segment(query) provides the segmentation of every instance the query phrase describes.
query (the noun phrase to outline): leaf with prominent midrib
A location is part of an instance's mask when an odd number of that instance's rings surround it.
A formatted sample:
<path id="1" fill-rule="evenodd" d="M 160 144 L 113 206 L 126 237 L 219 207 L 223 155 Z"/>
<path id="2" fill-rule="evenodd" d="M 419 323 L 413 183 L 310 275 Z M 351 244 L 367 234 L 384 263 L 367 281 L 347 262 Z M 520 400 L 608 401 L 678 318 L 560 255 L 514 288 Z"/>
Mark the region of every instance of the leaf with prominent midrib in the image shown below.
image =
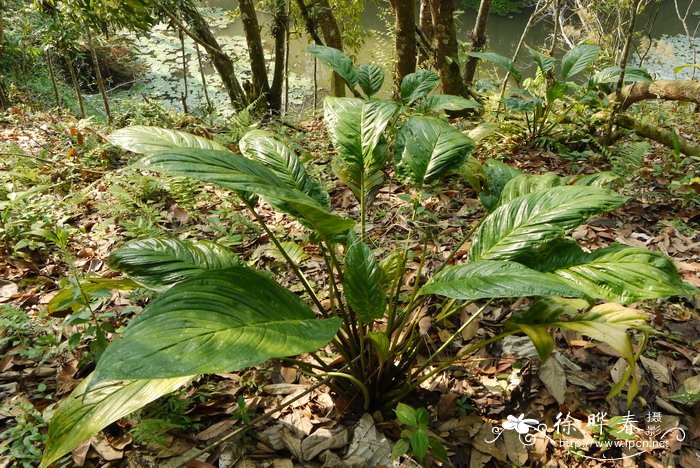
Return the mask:
<path id="1" fill-rule="evenodd" d="M 470 260 L 509 260 L 529 250 L 555 239 L 560 238 L 592 216 L 613 210 L 625 202 L 626 198 L 609 190 L 585 186 L 559 186 L 538 191 L 519 197 L 504 205 L 500 206 L 485 218 L 475 235 L 469 254 Z"/>
<path id="2" fill-rule="evenodd" d="M 306 48 L 309 53 L 325 63 L 347 82 L 350 87 L 353 89 L 358 82 L 358 73 L 354 66 L 352 59 L 341 51 L 331 47 L 319 45 L 311 45 Z"/>
<path id="3" fill-rule="evenodd" d="M 362 64 L 358 69 L 358 83 L 368 98 L 370 98 L 381 90 L 385 78 L 383 69 L 379 66 L 375 64 Z"/>
<path id="4" fill-rule="evenodd" d="M 133 152 L 146 155 L 170 149 L 179 148 L 190 148 L 209 149 L 223 151 L 228 151 L 226 147 L 214 141 L 184 132 L 151 126 L 130 126 L 111 133 L 107 138 L 111 143 L 124 149 Z"/>
<path id="5" fill-rule="evenodd" d="M 343 290 L 348 303 L 362 322 L 367 324 L 374 320 L 382 317 L 386 308 L 386 293 L 381 289 L 382 279 L 382 271 L 371 249 L 354 234 L 351 230 L 347 242 L 347 251 L 344 262 L 344 281 Z"/>
<path id="6" fill-rule="evenodd" d="M 105 427 L 162 396 L 168 394 L 189 383 L 195 376 L 186 376 L 167 379 L 149 379 L 126 381 L 112 381 L 100 383 L 87 390 L 93 375 L 90 375 L 63 401 L 51 419 L 46 439 L 46 445 L 40 467 L 46 467 L 80 445 Z"/>
<path id="7" fill-rule="evenodd" d="M 122 271 L 141 286 L 158 291 L 166 290 L 181 281 L 207 270 L 219 270 L 235 266 L 245 266 L 244 262 L 227 248 L 210 241 L 202 241 L 188 242 L 175 239 L 160 239 L 152 238 L 148 239 L 130 241 L 109 255 L 108 263 L 111 269 Z"/>
<path id="8" fill-rule="evenodd" d="M 227 372 L 262 363 L 271 358 L 279 358 L 316 350 L 331 340 L 340 326 L 340 318 L 318 319 L 310 308 L 295 295 L 272 280 L 248 268 L 234 267 L 229 269 L 205 272 L 179 283 L 161 295 L 131 321 L 121 336 L 106 349 L 96 367 L 94 382 L 123 379 L 167 378 L 198 374 Z"/>
<path id="9" fill-rule="evenodd" d="M 338 152 L 338 156 L 333 161 L 334 172 L 353 192 L 359 201 L 368 200 L 374 195 L 384 181 L 383 169 L 388 159 L 388 149 L 384 132 L 389 122 L 399 110 L 399 105 L 391 101 L 365 101 L 354 98 L 343 98 L 327 97 L 324 102 L 324 117 L 332 143 Z"/>
<path id="10" fill-rule="evenodd" d="M 170 150 L 145 157 L 139 163 L 147 169 L 178 176 L 184 176 L 215 184 L 227 189 L 253 193 L 264 197 L 277 207 L 299 218 L 319 233 L 328 237 L 345 232 L 354 225 L 352 221 L 333 214 L 315 200 L 299 190 L 292 188 L 263 164 L 230 152 L 184 148 Z"/>
<path id="11" fill-rule="evenodd" d="M 575 75 L 583 71 L 594 62 L 598 55 L 600 50 L 598 46 L 587 44 L 579 44 L 564 55 L 561 64 L 561 79 L 566 80 Z"/>
<path id="12" fill-rule="evenodd" d="M 689 295 L 697 294 L 698 290 L 683 282 L 671 259 L 660 253 L 641 248 L 617 245 L 586 253 L 573 241 L 560 240 L 551 243 L 547 248 L 527 256 L 524 259 L 530 267 L 556 276 L 593 298 L 615 301 L 627 304 L 648 299 L 655 299 L 678 295 Z"/>
<path id="13" fill-rule="evenodd" d="M 601 304 L 584 313 L 576 313 L 577 309 L 583 308 L 583 301 L 563 301 L 559 299 L 545 298 L 534 302 L 527 311 L 515 314 L 506 322 L 506 329 L 518 329 L 526 333 L 532 340 L 540 356 L 544 360 L 550 356 L 554 345 L 549 329 L 554 327 L 577 332 L 608 344 L 630 363 L 634 363 L 634 352 L 627 331 L 631 328 L 638 328 L 647 325 L 648 314 L 638 310 L 627 308 L 621 305 L 612 303 Z M 569 318 L 564 318 L 565 313 Z"/>
<path id="14" fill-rule="evenodd" d="M 503 205 L 521 196 L 547 188 L 562 185 L 562 181 L 560 177 L 551 172 L 540 175 L 521 174 L 508 181 L 501 191 L 499 205 Z"/>
<path id="15" fill-rule="evenodd" d="M 328 193 L 322 188 L 319 182 L 308 175 L 306 169 L 299 159 L 286 145 L 275 139 L 271 133 L 261 130 L 254 130 L 249 132 L 240 140 L 239 145 L 241 152 L 249 158 L 259 161 L 274 172 L 279 178 L 288 183 L 289 187 L 297 189 L 314 199 L 321 205 L 327 208 L 330 206 Z"/>
<path id="16" fill-rule="evenodd" d="M 439 82 L 439 77 L 435 72 L 428 70 L 419 70 L 404 77 L 401 84 L 401 95 L 402 101 L 406 104 L 410 104 L 415 100 L 423 98 L 435 88 Z"/>
<path id="17" fill-rule="evenodd" d="M 444 175 L 462 165 L 470 156 L 475 147 L 473 140 L 445 121 L 433 117 L 415 116 L 408 120 L 400 130 L 397 137 L 396 152 L 398 160 L 397 171 L 402 177 L 411 181 L 418 187 L 437 180 Z"/>
<path id="18" fill-rule="evenodd" d="M 536 271 L 514 262 L 500 261 L 478 261 L 463 265 L 458 265 L 450 267 L 436 274 L 421 290 L 421 294 L 435 294 L 461 300 L 473 300 L 491 298 L 533 296 L 556 296 L 579 297 L 584 295 L 575 288 L 558 279 Z"/>

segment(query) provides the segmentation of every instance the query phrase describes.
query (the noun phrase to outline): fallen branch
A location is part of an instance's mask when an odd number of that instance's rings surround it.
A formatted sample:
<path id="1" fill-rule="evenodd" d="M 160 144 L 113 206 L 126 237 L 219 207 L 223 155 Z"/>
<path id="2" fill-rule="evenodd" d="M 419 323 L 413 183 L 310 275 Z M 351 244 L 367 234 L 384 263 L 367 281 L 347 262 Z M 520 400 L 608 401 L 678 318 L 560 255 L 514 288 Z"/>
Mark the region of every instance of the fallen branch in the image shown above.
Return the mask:
<path id="1" fill-rule="evenodd" d="M 659 99 L 677 101 L 686 101 L 700 104 L 700 82 L 695 81 L 675 80 L 659 80 L 652 82 L 637 82 L 633 84 L 625 86 L 620 92 L 621 110 L 625 110 L 635 103 L 643 100 L 654 99 Z M 614 94 L 608 97 L 612 100 L 616 99 Z"/>
<path id="2" fill-rule="evenodd" d="M 700 144 L 686 139 L 671 131 L 658 126 L 641 122 L 626 115 L 620 115 L 615 118 L 615 125 L 632 130 L 639 136 L 653 140 L 663 144 L 671 148 L 675 147 L 674 139 L 679 146 L 680 152 L 688 156 L 700 156 Z"/>

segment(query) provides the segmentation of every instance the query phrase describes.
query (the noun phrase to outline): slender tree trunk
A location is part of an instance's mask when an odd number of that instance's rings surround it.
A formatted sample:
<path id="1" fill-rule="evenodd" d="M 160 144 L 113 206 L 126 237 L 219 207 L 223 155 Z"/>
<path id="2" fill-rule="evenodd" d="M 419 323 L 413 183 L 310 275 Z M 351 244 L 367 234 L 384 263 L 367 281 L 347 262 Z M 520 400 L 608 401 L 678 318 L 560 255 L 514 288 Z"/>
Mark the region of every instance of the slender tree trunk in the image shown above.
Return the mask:
<path id="1" fill-rule="evenodd" d="M 270 88 L 268 79 L 263 47 L 260 34 L 260 29 L 253 0 L 239 0 L 239 5 L 248 47 L 251 69 L 252 81 L 250 90 L 247 100 L 251 102 L 263 95 L 267 101 L 269 98 Z"/>
<path id="2" fill-rule="evenodd" d="M 184 34 L 182 30 L 179 31 L 179 36 L 181 44 L 181 49 L 182 69 L 183 75 L 184 91 L 181 95 L 181 99 L 183 106 L 183 110 L 185 114 L 189 113 L 187 102 L 188 97 L 189 93 L 188 80 L 188 70 L 186 56 Z"/>
<path id="3" fill-rule="evenodd" d="M 112 116 L 110 108 L 109 101 L 101 71 L 100 66 L 91 31 L 89 26 L 85 25 L 85 30 L 88 41 L 88 44 L 92 58 L 93 66 L 95 70 L 95 76 L 98 87 L 101 94 L 106 114 L 108 119 L 108 123 L 112 124 Z"/>
<path id="4" fill-rule="evenodd" d="M 622 106 L 621 98 L 623 89 L 628 57 L 633 39 L 636 23 L 639 12 L 639 8 L 643 0 L 634 0 L 632 12 L 627 31 L 627 37 L 625 41 L 619 63 L 620 71 L 620 75 L 617 83 L 617 87 L 615 96 L 616 98 L 612 108 L 604 139 L 609 139 L 613 133 L 613 128 L 616 118 L 620 111 Z"/>
<path id="5" fill-rule="evenodd" d="M 189 29 L 174 15 L 164 6 L 156 1 L 153 2 L 179 27 L 189 36 L 205 48 L 210 55 L 213 64 L 222 80 L 231 101 L 233 108 L 237 110 L 245 107 L 248 103 L 244 92 L 236 76 L 231 58 L 225 53 L 212 33 L 208 24 L 196 8 L 184 5 L 181 10 L 185 18 L 191 29 Z"/>
<path id="6" fill-rule="evenodd" d="M 396 90 L 400 89 L 401 82 L 406 75 L 415 72 L 417 58 L 416 54 L 417 50 L 416 37 L 416 9 L 415 0 L 391 0 L 395 16 L 396 42 L 396 53 L 397 59 L 395 75 Z"/>
<path id="7" fill-rule="evenodd" d="M 53 65 L 52 53 L 48 50 L 46 50 L 45 55 L 47 62 L 53 91 L 56 104 L 56 107 L 61 107 L 61 102 L 56 79 L 55 72 Z"/>
<path id="8" fill-rule="evenodd" d="M 343 45 L 341 32 L 328 0 L 313 0 L 318 7 L 317 21 L 323 33 L 325 45 L 343 51 Z M 345 82 L 339 75 L 334 72 L 331 79 L 331 95 L 341 97 L 345 96 Z"/>
<path id="9" fill-rule="evenodd" d="M 4 17 L 5 5 L 3 0 L 0 0 L 0 56 L 4 55 L 5 51 Z M 6 91 L 4 81 L 4 77 L 0 74 L 0 109 L 7 109 L 10 105 L 9 99 Z"/>
<path id="10" fill-rule="evenodd" d="M 486 44 L 486 35 L 487 21 L 489 16 L 492 0 L 481 0 L 474 28 L 471 34 L 471 52 L 481 52 L 484 48 Z M 475 57 L 470 56 L 466 64 L 464 72 L 464 81 L 467 86 L 471 86 L 473 82 L 475 75 L 479 59 Z"/>
<path id="11" fill-rule="evenodd" d="M 63 49 L 63 57 L 66 62 L 74 89 L 76 94 L 76 98 L 79 108 L 80 115 L 83 120 L 86 116 L 82 94 L 73 63 L 65 49 Z"/>
<path id="12" fill-rule="evenodd" d="M 300 13 L 304 21 L 306 29 L 308 33 L 316 45 L 325 45 L 318 33 L 317 27 L 316 23 L 312 17 L 307 5 L 305 4 L 305 0 L 296 0 L 296 3 L 300 11 Z"/>
<path id="13" fill-rule="evenodd" d="M 287 0 L 274 0 L 273 5 L 273 16 L 272 31 L 274 36 L 275 44 L 274 48 L 275 52 L 273 78 L 270 94 L 269 104 L 272 111 L 279 112 L 282 107 L 282 96 L 285 80 L 287 40 L 289 25 L 289 10 Z"/>
<path id="14" fill-rule="evenodd" d="M 458 51 L 458 46 L 454 21 L 454 0 L 430 0 L 430 4 L 433 23 L 433 28 L 435 51 L 435 64 L 441 83 L 442 93 L 462 96 L 467 96 L 467 90 L 461 75 L 459 63 L 457 59 Z"/>
<path id="15" fill-rule="evenodd" d="M 199 49 L 199 44 L 195 41 L 195 47 L 198 61 L 198 65 L 202 82 L 207 111 L 210 112 L 214 109 L 210 99 L 208 92 L 208 88 L 206 78 L 204 71 L 203 65 L 200 48 Z"/>
<path id="16" fill-rule="evenodd" d="M 430 7 L 430 0 L 420 0 L 419 15 L 419 34 L 428 45 L 432 44 L 433 33 L 432 18 Z M 421 52 L 418 60 L 422 63 L 430 60 L 429 54 L 421 48 Z"/>

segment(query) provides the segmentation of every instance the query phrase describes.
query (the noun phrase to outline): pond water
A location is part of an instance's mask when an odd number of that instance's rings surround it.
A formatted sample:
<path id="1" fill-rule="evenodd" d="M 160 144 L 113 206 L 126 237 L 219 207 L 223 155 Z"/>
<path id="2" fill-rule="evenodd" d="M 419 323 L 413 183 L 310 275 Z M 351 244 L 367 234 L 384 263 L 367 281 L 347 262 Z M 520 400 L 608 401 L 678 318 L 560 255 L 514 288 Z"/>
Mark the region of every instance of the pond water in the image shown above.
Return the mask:
<path id="1" fill-rule="evenodd" d="M 144 77 L 144 87 L 151 96 L 181 109 L 183 86 L 182 59 L 179 39 L 162 25 L 150 37 L 136 39 L 149 70 Z M 674 66 L 695 62 L 694 50 L 700 49 L 700 39 L 689 43 L 675 9 L 673 0 L 666 0 L 659 5 L 651 35 L 654 41 L 651 53 L 644 63 L 658 78 L 672 78 Z M 364 45 L 353 53 L 358 63 L 372 62 L 383 65 L 388 72 L 393 48 L 387 25 L 393 21 L 388 0 L 368 0 L 360 22 L 369 35 Z M 249 79 L 246 47 L 241 20 L 231 21 L 226 13 L 237 6 L 237 2 L 228 0 L 209 0 L 203 10 L 223 48 L 236 60 L 236 70 L 242 80 Z M 290 107 L 296 109 L 309 108 L 313 101 L 313 60 L 304 50 L 309 43 L 306 34 L 292 38 L 290 46 Z M 508 56 L 512 54 L 531 13 L 532 8 L 524 8 L 521 12 L 505 16 L 491 15 L 487 28 L 488 42 L 487 49 Z M 185 46 L 189 85 L 188 108 L 204 107 L 203 87 L 193 42 L 186 40 Z M 228 100 L 214 71 L 209 65 L 205 69 L 212 104 L 227 115 Z M 466 9 L 457 17 L 458 39 L 466 41 L 475 21 L 476 13 Z M 688 25 L 692 35 L 700 23 L 700 1 L 696 7 L 693 0 L 676 0 L 682 14 L 690 6 Z M 533 26 L 526 38 L 526 43 L 540 45 L 545 43 L 550 25 L 543 21 Z M 317 77 L 320 96 L 326 92 L 329 72 L 325 66 L 319 64 Z M 268 27 L 263 26 L 262 32 L 265 49 L 269 51 L 273 43 Z M 258 14 L 261 25 L 270 19 L 265 14 Z M 692 75 L 693 69 L 686 69 L 680 76 L 685 77 Z M 388 92 L 392 81 L 387 78 L 384 93 Z M 638 22 L 643 26 L 649 18 L 648 14 Z"/>

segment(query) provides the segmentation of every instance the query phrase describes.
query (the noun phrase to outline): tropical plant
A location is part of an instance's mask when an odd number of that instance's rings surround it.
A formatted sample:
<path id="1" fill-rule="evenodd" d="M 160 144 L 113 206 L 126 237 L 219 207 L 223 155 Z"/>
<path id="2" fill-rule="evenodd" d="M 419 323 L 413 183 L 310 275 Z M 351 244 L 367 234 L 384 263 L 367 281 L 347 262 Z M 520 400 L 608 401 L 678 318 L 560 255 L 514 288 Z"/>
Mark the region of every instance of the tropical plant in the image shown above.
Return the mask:
<path id="1" fill-rule="evenodd" d="M 574 78 L 591 67 L 599 55 L 600 49 L 596 45 L 580 44 L 570 50 L 563 56 L 559 65 L 559 73 L 554 73 L 558 63 L 556 58 L 544 54 L 530 47 L 526 47 L 537 69 L 536 77 L 524 79 L 522 71 L 515 67 L 511 59 L 492 52 L 471 52 L 471 56 L 494 63 L 506 70 L 516 85 L 501 101 L 508 110 L 523 113 L 528 134 L 533 139 L 549 135 L 563 122 L 570 118 L 571 112 L 581 106 L 594 107 L 601 107 L 607 103 L 607 97 L 599 97 L 600 92 L 609 93 L 614 85 L 618 82 L 621 71 L 619 66 L 612 66 L 593 73 L 587 81 Z M 648 72 L 639 67 L 627 67 L 624 76 L 625 83 L 640 81 L 653 81 Z"/>
<path id="2" fill-rule="evenodd" d="M 627 198 L 600 186 L 607 178 L 591 177 L 567 184 L 554 176 L 530 176 L 512 171 L 488 170 L 499 183 L 487 183 L 493 210 L 474 226 L 453 252 L 423 280 L 433 247 L 440 242 L 437 233 L 415 222 L 421 207 L 421 193 L 462 165 L 480 166 L 469 154 L 475 145 L 467 136 L 436 116 L 412 115 L 398 126 L 396 138 L 389 138 L 386 130 L 400 105 L 386 101 L 329 98 L 325 116 L 347 183 L 362 202 L 380 185 L 389 161 L 394 160 L 395 171 L 415 192 L 408 200 L 412 220 L 404 248 L 378 259 L 371 246 L 382 241 L 355 227 L 354 221 L 332 213 L 327 192 L 288 147 L 263 130 L 252 131 L 240 141 L 240 155 L 202 137 L 150 127 L 131 127 L 116 131 L 109 138 L 116 146 L 145 155 L 137 167 L 165 174 L 190 177 L 228 189 L 238 196 L 283 256 L 301 284 L 309 303 L 214 243 L 161 239 L 130 241 L 110 255 L 109 264 L 158 295 L 105 351 L 94 370 L 59 408 L 51 421 L 43 466 L 48 465 L 115 420 L 184 385 L 200 374 L 225 372 L 307 352 L 311 360 L 291 359 L 304 373 L 331 378 L 329 386 L 358 408 L 391 410 L 417 386 L 462 357 L 505 336 L 521 332 L 531 337 L 542 357 L 547 358 L 554 346 L 549 329 L 558 326 L 609 343 L 630 361 L 627 375 L 610 395 L 620 394 L 629 380 L 628 401 L 636 390 L 632 342 L 626 331 L 645 325 L 645 313 L 613 303 L 595 304 L 598 299 L 622 304 L 696 292 L 682 281 L 670 260 L 658 253 L 623 245 L 586 253 L 565 235 L 590 217 L 621 207 Z M 315 288 L 255 207 L 259 197 L 301 223 L 324 258 L 326 292 Z M 442 362 L 437 360 L 494 299 L 540 297 L 527 311 L 513 315 L 503 333 L 471 345 Z M 465 305 L 476 302 L 483 305 L 419 365 L 425 346 L 418 324 L 429 313 L 434 323 L 444 323 Z M 403 282 L 412 242 L 422 246 L 415 284 L 407 287 Z M 406 87 L 406 99 L 423 99 L 432 87 L 413 76 Z M 319 354 L 328 343 L 344 365 L 339 369 Z M 472 243 L 466 260 L 452 265 L 456 254 L 467 241 Z"/>

